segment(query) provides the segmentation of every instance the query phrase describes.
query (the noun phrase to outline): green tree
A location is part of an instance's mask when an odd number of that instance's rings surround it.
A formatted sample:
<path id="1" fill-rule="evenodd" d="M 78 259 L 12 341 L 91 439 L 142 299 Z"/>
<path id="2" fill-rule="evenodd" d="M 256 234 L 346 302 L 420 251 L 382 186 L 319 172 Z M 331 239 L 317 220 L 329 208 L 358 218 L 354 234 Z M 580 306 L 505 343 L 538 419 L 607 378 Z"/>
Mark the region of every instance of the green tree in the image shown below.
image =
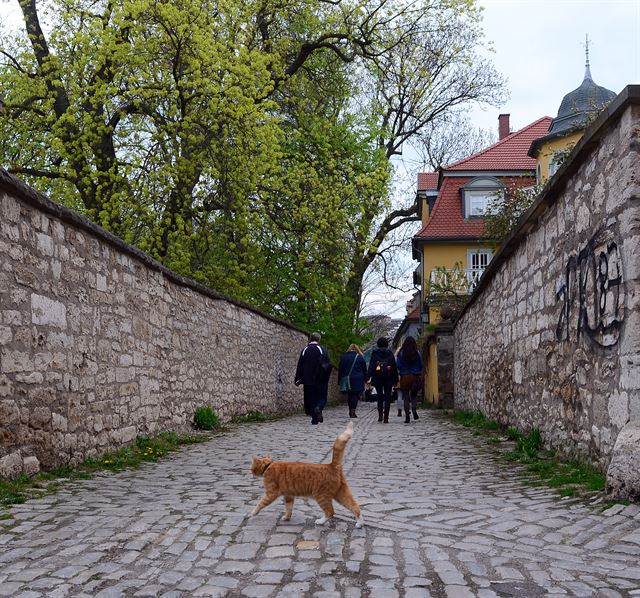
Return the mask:
<path id="1" fill-rule="evenodd" d="M 496 193 L 489 203 L 485 216 L 485 227 L 484 238 L 495 247 L 499 247 L 506 240 L 516 227 L 519 221 L 532 204 L 540 190 L 539 185 L 525 188 L 514 186 L 510 186 L 502 193 Z"/>
<path id="2" fill-rule="evenodd" d="M 477 52 L 482 43 L 479 9 L 469 0 L 315 0 L 284 3 L 268 0 L 52 0 L 44 7 L 33 0 L 20 0 L 25 35 L 5 36 L 1 43 L 0 83 L 5 108 L 0 117 L 0 162 L 57 200 L 81 211 L 117 235 L 137 245 L 173 269 L 300 324 L 316 327 L 345 340 L 356 328 L 363 276 L 380 254 L 388 234 L 417 218 L 415 205 L 396 206 L 392 200 L 391 161 L 403 145 L 469 102 L 494 102 L 502 94 L 503 81 Z"/>

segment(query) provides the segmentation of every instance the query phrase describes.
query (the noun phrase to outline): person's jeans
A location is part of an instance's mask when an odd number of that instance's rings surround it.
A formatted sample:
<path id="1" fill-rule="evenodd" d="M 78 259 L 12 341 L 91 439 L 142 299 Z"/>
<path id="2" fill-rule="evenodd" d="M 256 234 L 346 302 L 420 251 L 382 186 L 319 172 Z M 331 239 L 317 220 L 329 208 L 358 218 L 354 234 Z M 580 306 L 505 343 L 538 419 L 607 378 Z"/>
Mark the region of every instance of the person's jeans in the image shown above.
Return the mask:
<path id="1" fill-rule="evenodd" d="M 383 410 L 383 407 L 388 414 L 392 399 L 392 385 L 375 385 L 377 396 L 377 404 L 378 410 Z"/>
<path id="2" fill-rule="evenodd" d="M 398 409 L 400 410 L 404 407 L 405 412 L 409 413 L 409 410 L 416 411 L 417 409 L 417 400 L 418 390 L 416 389 L 411 391 L 398 389 Z"/>
<path id="3" fill-rule="evenodd" d="M 328 397 L 328 383 L 320 386 L 319 396 L 318 398 L 317 407 L 322 411 L 325 407 L 327 403 Z"/>

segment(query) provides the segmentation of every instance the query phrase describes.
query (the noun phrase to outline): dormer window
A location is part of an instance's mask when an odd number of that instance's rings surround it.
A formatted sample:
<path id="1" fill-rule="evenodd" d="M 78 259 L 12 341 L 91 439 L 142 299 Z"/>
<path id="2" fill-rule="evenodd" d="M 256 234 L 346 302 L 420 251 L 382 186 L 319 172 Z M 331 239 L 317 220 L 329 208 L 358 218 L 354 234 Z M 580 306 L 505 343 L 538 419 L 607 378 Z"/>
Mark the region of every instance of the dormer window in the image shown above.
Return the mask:
<path id="1" fill-rule="evenodd" d="M 463 213 L 463 218 L 480 218 L 484 217 L 491 202 L 495 200 L 499 194 L 504 194 L 504 185 L 498 180 L 492 177 L 477 177 L 465 185 L 461 188 Z"/>

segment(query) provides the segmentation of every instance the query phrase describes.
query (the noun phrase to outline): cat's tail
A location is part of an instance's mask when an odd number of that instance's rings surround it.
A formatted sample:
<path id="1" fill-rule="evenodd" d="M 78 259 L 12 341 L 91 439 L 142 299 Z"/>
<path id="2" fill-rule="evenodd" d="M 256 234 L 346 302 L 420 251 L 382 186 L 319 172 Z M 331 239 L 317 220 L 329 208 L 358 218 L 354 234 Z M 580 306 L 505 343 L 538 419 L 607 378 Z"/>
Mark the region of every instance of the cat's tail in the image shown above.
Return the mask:
<path id="1" fill-rule="evenodd" d="M 331 464 L 335 469 L 342 469 L 344 451 L 348 442 L 353 435 L 353 423 L 349 422 L 346 428 L 337 438 L 333 447 L 333 456 Z"/>

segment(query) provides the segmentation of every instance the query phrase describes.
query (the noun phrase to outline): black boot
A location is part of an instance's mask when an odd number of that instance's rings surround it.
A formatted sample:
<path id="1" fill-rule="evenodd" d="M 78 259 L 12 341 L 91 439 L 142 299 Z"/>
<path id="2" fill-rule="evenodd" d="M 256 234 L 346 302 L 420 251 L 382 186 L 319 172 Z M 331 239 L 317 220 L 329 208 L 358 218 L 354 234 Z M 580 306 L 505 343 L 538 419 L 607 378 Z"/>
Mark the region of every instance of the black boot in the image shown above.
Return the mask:
<path id="1" fill-rule="evenodd" d="M 414 420 L 418 420 L 419 418 L 418 414 L 416 409 L 414 409 L 412 413 L 413 413 L 413 416 Z"/>
<path id="2" fill-rule="evenodd" d="M 398 411 L 397 416 L 400 417 L 402 416 L 402 409 L 398 409 Z"/>
<path id="3" fill-rule="evenodd" d="M 382 408 L 378 408 L 378 422 L 382 422 L 383 420 L 383 410 Z"/>
<path id="4" fill-rule="evenodd" d="M 385 407 L 384 414 L 384 423 L 389 423 L 389 417 L 390 405 L 386 405 Z"/>
<path id="5" fill-rule="evenodd" d="M 405 412 L 405 422 L 403 423 L 410 423 L 411 420 L 410 419 L 409 411 L 407 409 Z"/>
<path id="6" fill-rule="evenodd" d="M 357 418 L 356 410 L 354 408 L 352 411 L 352 416 L 350 417 Z"/>

